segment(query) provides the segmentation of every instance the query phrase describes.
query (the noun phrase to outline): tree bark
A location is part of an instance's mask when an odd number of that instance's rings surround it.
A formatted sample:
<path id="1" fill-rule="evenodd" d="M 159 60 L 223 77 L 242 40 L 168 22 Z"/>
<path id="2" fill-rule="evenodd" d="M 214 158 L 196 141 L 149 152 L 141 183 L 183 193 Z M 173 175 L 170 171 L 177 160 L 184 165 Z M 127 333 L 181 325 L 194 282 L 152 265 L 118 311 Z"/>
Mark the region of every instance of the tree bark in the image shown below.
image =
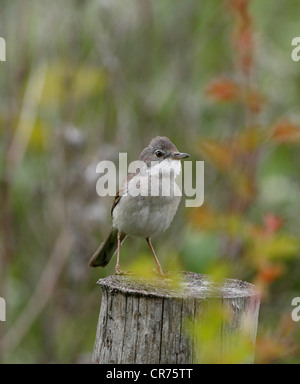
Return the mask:
<path id="1" fill-rule="evenodd" d="M 103 293 L 93 357 L 93 363 L 106 364 L 130 363 L 143 364 L 177 364 L 223 362 L 253 363 L 260 301 L 254 286 L 248 283 L 236 280 L 226 280 L 221 283 L 216 283 L 208 276 L 187 272 L 169 276 L 165 279 L 159 278 L 149 281 L 129 276 L 112 276 L 98 281 Z"/>

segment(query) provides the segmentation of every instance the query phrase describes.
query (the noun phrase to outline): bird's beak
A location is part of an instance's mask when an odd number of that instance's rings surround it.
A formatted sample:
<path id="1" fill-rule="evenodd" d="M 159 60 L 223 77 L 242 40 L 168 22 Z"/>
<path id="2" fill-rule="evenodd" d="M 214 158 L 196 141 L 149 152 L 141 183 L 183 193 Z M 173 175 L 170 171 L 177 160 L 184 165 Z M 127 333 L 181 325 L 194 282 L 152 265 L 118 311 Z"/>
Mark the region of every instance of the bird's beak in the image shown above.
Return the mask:
<path id="1" fill-rule="evenodd" d="M 174 159 L 180 160 L 183 159 L 190 157 L 190 155 L 186 153 L 181 153 L 177 152 L 179 153 L 174 153 L 170 156 Z"/>

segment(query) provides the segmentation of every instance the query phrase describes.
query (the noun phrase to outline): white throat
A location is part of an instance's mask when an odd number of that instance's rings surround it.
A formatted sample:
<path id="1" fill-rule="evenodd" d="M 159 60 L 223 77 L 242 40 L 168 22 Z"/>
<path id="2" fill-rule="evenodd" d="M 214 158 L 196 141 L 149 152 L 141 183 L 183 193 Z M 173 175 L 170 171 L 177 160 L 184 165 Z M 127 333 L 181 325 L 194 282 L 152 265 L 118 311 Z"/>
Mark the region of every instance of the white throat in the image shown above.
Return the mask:
<path id="1" fill-rule="evenodd" d="M 162 175 L 162 176 L 166 175 L 167 176 L 174 175 L 174 177 L 178 176 L 181 172 L 181 161 L 168 158 L 160 162 L 153 162 L 151 167 L 147 169 L 147 171 L 148 175 L 155 176 Z"/>

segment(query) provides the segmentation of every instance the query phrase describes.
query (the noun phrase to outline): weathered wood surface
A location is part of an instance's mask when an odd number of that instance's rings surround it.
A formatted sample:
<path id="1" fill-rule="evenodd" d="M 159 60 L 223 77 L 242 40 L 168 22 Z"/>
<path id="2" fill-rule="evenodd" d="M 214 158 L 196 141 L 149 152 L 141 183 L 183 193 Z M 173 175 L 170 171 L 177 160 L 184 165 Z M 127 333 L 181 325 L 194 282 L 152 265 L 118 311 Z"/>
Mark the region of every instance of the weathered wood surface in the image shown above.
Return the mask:
<path id="1" fill-rule="evenodd" d="M 172 363 L 176 364 L 209 362 L 210 356 L 206 356 L 206 349 L 197 335 L 190 330 L 197 332 L 199 325 L 210 326 L 205 320 L 210 321 L 211 310 L 217 306 L 223 309 L 226 316 L 221 321 L 217 321 L 214 329 L 213 360 L 219 362 L 228 361 L 228 354 L 235 350 L 238 355 L 240 347 L 244 348 L 245 341 L 243 336 L 247 335 L 247 351 L 241 350 L 241 363 L 253 363 L 254 357 L 254 351 L 260 302 L 254 286 L 248 283 L 236 280 L 227 280 L 221 284 L 214 283 L 210 277 L 193 273 L 182 273 L 163 279 L 159 278 L 149 281 L 128 276 L 112 276 L 98 281 L 103 293 L 93 357 L 93 362 L 102 364 L 107 363 L 115 364 L 122 363 L 165 364 Z M 187 320 L 191 326 L 186 327 Z"/>

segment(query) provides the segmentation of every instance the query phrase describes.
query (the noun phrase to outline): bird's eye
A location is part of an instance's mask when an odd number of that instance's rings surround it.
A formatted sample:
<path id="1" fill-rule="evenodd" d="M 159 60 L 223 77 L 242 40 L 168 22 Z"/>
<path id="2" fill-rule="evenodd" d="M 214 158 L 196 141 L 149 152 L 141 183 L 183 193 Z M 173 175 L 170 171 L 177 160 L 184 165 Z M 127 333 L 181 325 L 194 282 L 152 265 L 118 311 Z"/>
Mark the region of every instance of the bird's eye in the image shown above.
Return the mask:
<path id="1" fill-rule="evenodd" d="M 161 151 L 159 150 L 158 149 L 155 153 L 156 157 L 160 158 L 161 157 L 165 154 Z"/>

